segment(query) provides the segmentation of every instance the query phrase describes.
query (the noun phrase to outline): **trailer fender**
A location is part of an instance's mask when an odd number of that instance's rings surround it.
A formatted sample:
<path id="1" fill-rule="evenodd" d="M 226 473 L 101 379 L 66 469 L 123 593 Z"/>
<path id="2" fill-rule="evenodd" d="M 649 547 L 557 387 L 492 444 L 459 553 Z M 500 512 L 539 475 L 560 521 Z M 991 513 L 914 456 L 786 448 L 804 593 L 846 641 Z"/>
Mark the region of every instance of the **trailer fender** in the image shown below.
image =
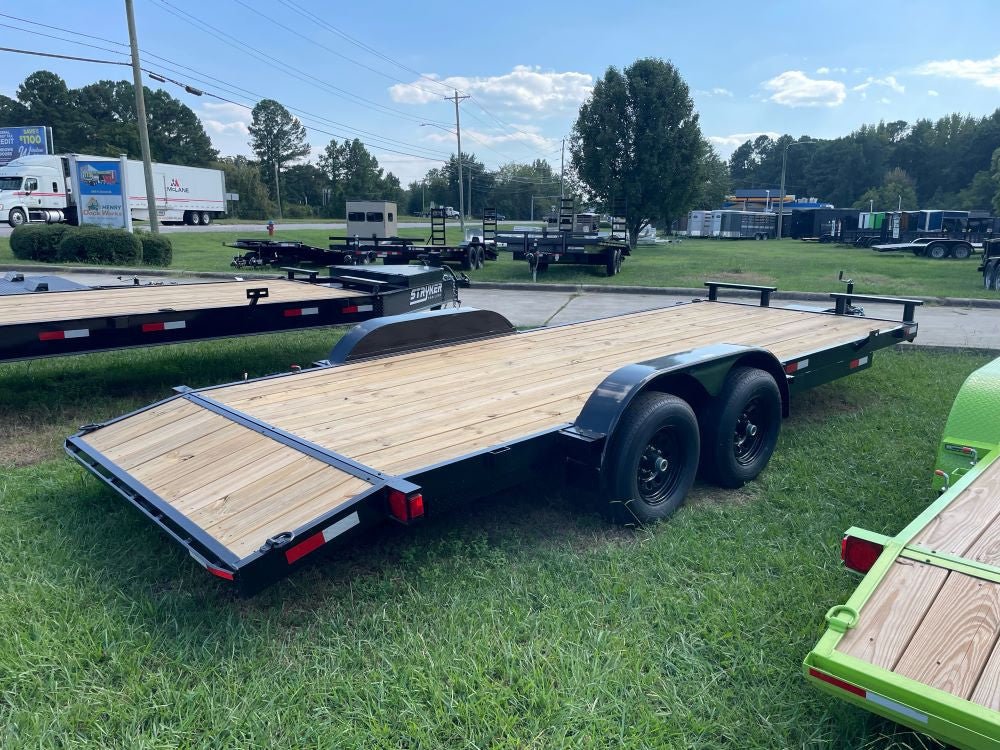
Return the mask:
<path id="1" fill-rule="evenodd" d="M 448 309 L 412 313 L 373 319 L 354 326 L 332 349 L 328 359 L 328 364 L 342 364 L 368 358 L 391 355 L 409 351 L 516 333 L 515 329 L 508 319 L 496 312 L 467 307 L 458 309 Z"/>
<path id="2" fill-rule="evenodd" d="M 635 397 L 647 390 L 668 392 L 683 398 L 698 413 L 710 399 L 719 395 L 729 372 L 734 366 L 750 366 L 765 370 L 774 377 L 781 393 L 783 416 L 788 416 L 789 392 L 787 377 L 778 359 L 772 353 L 760 348 L 728 344 L 720 344 L 692 350 L 621 367 L 606 378 L 589 397 L 573 426 L 563 431 L 567 436 L 591 442 L 602 441 L 599 463 L 604 464 L 609 441 L 605 439 L 612 435 L 622 416 Z"/>

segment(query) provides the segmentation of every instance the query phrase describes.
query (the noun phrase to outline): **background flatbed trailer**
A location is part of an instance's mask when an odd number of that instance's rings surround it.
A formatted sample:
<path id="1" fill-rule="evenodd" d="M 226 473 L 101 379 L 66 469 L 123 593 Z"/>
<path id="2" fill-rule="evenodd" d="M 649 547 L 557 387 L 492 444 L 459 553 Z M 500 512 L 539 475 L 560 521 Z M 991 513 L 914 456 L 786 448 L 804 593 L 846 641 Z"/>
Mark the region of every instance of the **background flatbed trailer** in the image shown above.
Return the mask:
<path id="1" fill-rule="evenodd" d="M 854 528 L 845 533 L 841 553 L 847 567 L 867 575 L 846 604 L 833 607 L 826 615 L 827 631 L 803 662 L 807 678 L 824 691 L 950 744 L 970 750 L 1000 749 L 1000 358 L 972 374 L 961 389 L 950 414 L 939 451 L 934 483 L 944 494 L 894 538 Z"/>
<path id="2" fill-rule="evenodd" d="M 456 301 L 454 278 L 440 269 L 414 267 L 406 269 L 332 268 L 328 278 L 320 278 L 318 270 L 286 269 L 288 278 L 111 288 L 0 295 L 0 361 L 42 357 L 333 325 L 351 324 L 377 317 L 440 307 Z"/>
<path id="3" fill-rule="evenodd" d="M 935 259 L 953 258 L 961 260 L 969 258 L 977 248 L 981 248 L 983 246 L 964 239 L 941 237 L 925 237 L 906 242 L 875 244 L 870 245 L 875 252 L 892 252 L 897 251 L 910 252 L 919 257 L 929 257 Z"/>
<path id="4" fill-rule="evenodd" d="M 66 451 L 131 502 L 182 545 L 213 574 L 251 592 L 281 576 L 320 547 L 387 520 L 410 524 L 439 502 L 472 500 L 564 468 L 588 487 L 600 486 L 609 516 L 623 524 L 665 519 L 683 501 L 702 459 L 712 481 L 734 487 L 756 476 L 770 458 L 792 392 L 870 367 L 873 351 L 916 336 L 913 301 L 903 301 L 905 323 L 710 301 L 519 333 L 499 314 L 468 308 L 360 323 L 335 346 L 328 364 L 311 370 L 193 391 L 181 387 L 177 396 L 103 425 L 94 425 L 66 441 Z M 759 288 L 764 306 L 773 288 Z M 441 399 L 442 392 L 462 395 Z"/>

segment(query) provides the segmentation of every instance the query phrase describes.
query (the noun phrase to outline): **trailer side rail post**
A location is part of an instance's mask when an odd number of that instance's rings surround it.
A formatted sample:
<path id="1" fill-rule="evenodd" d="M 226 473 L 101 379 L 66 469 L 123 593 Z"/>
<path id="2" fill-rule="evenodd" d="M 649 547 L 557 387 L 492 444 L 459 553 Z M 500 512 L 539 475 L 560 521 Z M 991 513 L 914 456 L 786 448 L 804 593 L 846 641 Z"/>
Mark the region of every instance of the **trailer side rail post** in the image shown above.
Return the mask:
<path id="1" fill-rule="evenodd" d="M 829 294 L 835 301 L 835 314 L 844 315 L 855 300 L 865 302 L 902 305 L 903 309 L 902 323 L 914 323 L 916 307 L 924 305 L 922 300 L 873 295 L 861 295 L 850 293 L 842 293 L 837 292 Z"/>
<path id="2" fill-rule="evenodd" d="M 777 287 L 714 281 L 710 280 L 703 283 L 709 289 L 709 301 L 718 301 L 718 288 L 753 291 L 758 292 L 760 296 L 759 306 L 764 307 L 769 307 L 771 294 L 777 291 Z"/>

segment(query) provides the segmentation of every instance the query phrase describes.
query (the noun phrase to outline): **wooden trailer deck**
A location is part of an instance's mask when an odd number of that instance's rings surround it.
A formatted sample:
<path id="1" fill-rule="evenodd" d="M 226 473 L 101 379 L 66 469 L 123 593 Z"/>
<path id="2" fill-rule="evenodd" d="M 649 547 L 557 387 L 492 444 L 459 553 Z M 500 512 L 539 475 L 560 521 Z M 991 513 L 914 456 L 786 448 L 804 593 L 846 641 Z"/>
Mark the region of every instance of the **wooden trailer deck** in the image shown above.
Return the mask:
<path id="1" fill-rule="evenodd" d="M 367 360 L 285 376 L 200 390 L 197 396 L 386 474 L 402 478 L 478 451 L 572 424 L 590 395 L 609 374 L 626 365 L 719 343 L 751 345 L 770 350 L 784 364 L 830 347 L 865 341 L 874 329 L 895 330 L 900 323 L 716 302 L 700 302 Z M 270 536 L 295 528 L 295 523 L 330 512 L 366 484 L 181 397 L 76 437 L 102 464 L 111 463 L 194 521 L 240 559 L 257 548 Z"/>
<path id="2" fill-rule="evenodd" d="M 40 293 L 28 295 L 0 296 L 0 327 L 23 324 L 46 323 L 169 311 L 178 312 L 210 308 L 247 307 L 247 289 L 267 287 L 268 297 L 259 300 L 258 305 L 275 305 L 363 296 L 361 292 L 285 280 L 260 279 L 256 280 L 182 284 L 166 286 L 150 286 Z"/>
<path id="3" fill-rule="evenodd" d="M 998 712 L 1000 707 L 1000 583 L 908 557 L 898 557 L 859 613 L 857 625 L 847 631 L 836 650 Z M 951 555 L 974 564 L 1000 567 L 1000 460 L 995 460 L 909 543 L 939 554 Z"/>

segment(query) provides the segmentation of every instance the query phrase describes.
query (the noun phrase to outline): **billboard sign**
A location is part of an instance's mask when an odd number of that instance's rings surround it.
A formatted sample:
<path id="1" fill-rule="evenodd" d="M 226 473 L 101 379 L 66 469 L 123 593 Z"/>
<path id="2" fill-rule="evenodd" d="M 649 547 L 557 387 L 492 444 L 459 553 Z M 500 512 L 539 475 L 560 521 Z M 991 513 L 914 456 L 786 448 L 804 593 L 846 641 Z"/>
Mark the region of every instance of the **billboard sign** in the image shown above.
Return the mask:
<path id="1" fill-rule="evenodd" d="M 24 127 L 6 127 L 0 128 L 0 167 L 22 156 L 52 154 L 52 146 L 51 129 L 41 126 L 26 126 Z"/>
<path id="2" fill-rule="evenodd" d="M 107 160 L 80 159 L 76 157 L 71 157 L 71 174 L 76 195 L 80 224 L 114 228 L 125 228 L 131 230 L 131 215 L 125 197 L 125 159 Z"/>

